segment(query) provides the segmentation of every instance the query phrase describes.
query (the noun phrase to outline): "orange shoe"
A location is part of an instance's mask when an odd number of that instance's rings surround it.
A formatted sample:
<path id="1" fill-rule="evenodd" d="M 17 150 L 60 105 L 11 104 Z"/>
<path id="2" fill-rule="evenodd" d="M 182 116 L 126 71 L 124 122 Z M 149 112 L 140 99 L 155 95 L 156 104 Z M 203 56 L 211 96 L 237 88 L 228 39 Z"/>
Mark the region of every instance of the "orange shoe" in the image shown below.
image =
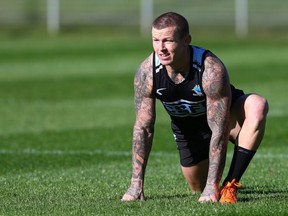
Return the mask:
<path id="1" fill-rule="evenodd" d="M 221 197 L 219 201 L 222 204 L 226 203 L 231 204 L 233 204 L 237 202 L 237 196 L 236 191 L 237 193 L 237 188 L 241 188 L 243 186 L 239 183 L 235 181 L 237 180 L 234 179 L 230 182 L 226 182 L 224 186 L 221 188 L 220 193 Z"/>

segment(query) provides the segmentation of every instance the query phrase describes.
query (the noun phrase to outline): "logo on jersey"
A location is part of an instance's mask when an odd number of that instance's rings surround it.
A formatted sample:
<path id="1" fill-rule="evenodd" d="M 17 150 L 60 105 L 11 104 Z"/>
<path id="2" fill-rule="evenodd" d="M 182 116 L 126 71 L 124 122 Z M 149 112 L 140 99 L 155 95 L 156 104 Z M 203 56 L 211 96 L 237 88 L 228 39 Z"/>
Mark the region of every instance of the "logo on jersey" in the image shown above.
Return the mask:
<path id="1" fill-rule="evenodd" d="M 206 112 L 206 102 L 207 101 L 203 100 L 197 102 L 193 102 L 181 99 L 181 100 L 176 101 L 172 102 L 162 102 L 169 115 L 177 117 L 187 117 L 189 116 L 194 117 L 204 115 Z"/>
<path id="2" fill-rule="evenodd" d="M 199 85 L 194 85 L 196 86 L 192 89 L 193 93 L 193 96 L 203 96 L 203 93 Z"/>
<path id="3" fill-rule="evenodd" d="M 156 66 L 155 69 L 156 74 L 157 73 L 161 71 L 162 68 L 163 70 L 163 65 L 159 64 L 161 65 Z"/>
<path id="4" fill-rule="evenodd" d="M 158 95 L 162 95 L 162 92 L 160 92 L 166 90 L 166 88 L 159 88 L 161 89 L 157 89 L 156 92 Z"/>

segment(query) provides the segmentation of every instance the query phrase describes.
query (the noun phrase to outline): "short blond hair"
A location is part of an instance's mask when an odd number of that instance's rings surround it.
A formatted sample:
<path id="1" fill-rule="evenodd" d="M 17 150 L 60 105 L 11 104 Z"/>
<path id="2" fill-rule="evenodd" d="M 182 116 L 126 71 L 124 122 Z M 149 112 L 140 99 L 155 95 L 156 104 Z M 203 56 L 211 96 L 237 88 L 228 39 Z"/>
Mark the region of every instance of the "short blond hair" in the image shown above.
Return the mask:
<path id="1" fill-rule="evenodd" d="M 152 25 L 153 28 L 157 29 L 161 29 L 175 26 L 177 30 L 177 32 L 181 38 L 187 35 L 189 35 L 189 25 L 187 20 L 186 19 L 186 18 L 179 14 L 174 12 L 168 12 L 161 15 L 155 19 Z"/>

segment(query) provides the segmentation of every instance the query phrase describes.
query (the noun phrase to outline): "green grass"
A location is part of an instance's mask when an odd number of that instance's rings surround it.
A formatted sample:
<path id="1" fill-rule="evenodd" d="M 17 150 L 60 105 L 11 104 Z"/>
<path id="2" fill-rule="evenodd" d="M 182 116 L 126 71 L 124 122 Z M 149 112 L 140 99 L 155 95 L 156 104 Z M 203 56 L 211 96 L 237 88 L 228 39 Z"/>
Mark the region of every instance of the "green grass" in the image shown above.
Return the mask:
<path id="1" fill-rule="evenodd" d="M 214 203 L 201 204 L 197 202 L 199 195 L 191 193 L 181 173 L 178 160 L 178 153 L 170 131 L 169 120 L 159 103 L 154 143 L 146 175 L 145 190 L 147 201 L 143 202 L 121 203 L 120 198 L 129 186 L 131 171 L 131 137 L 134 120 L 133 99 L 133 76 L 138 65 L 151 51 L 150 40 L 133 36 L 107 37 L 96 35 L 65 35 L 55 38 L 49 38 L 37 36 L 18 38 L 0 37 L 0 116 L 0 215 L 236 215 L 287 215 L 288 184 L 287 179 L 287 140 L 288 116 L 286 94 L 288 90 L 287 56 L 288 44 L 285 40 L 276 40 L 252 39 L 243 41 L 205 38 L 194 38 L 194 43 L 209 48 L 225 62 L 230 74 L 230 78 L 233 83 L 247 92 L 257 92 L 267 97 L 270 103 L 270 110 L 267 122 L 267 132 L 259 150 L 241 182 L 246 187 L 239 192 L 239 202 L 235 205 L 224 206 Z M 231 159 L 232 144 L 229 148 L 227 165 Z"/>

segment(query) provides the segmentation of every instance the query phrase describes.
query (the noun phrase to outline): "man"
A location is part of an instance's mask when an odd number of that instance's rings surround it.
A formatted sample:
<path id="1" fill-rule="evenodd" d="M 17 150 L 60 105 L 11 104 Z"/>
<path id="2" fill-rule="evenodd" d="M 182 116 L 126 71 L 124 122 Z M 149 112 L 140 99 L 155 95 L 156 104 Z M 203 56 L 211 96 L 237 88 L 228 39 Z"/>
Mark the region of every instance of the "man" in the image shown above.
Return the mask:
<path id="1" fill-rule="evenodd" d="M 192 191 L 202 192 L 199 201 L 204 202 L 210 201 L 224 203 L 233 203 L 237 202 L 236 189 L 241 186 L 239 181 L 259 146 L 264 134 L 266 117 L 268 110 L 268 104 L 265 98 L 255 94 L 244 94 L 242 90 L 235 89 L 230 83 L 227 71 L 223 63 L 210 51 L 191 45 L 191 38 L 187 21 L 184 17 L 176 13 L 170 12 L 158 17 L 153 23 L 152 28 L 153 52 L 140 66 L 135 76 L 134 82 L 136 119 L 133 131 L 132 162 L 132 175 L 130 187 L 122 197 L 122 201 L 144 200 L 144 174 L 153 140 L 155 117 L 155 98 L 160 100 L 171 118 L 171 125 L 180 155 L 180 161 L 183 174 Z M 219 187 L 225 164 L 228 140 L 235 144 L 234 154 L 228 175 L 223 182 L 221 189 Z"/>

